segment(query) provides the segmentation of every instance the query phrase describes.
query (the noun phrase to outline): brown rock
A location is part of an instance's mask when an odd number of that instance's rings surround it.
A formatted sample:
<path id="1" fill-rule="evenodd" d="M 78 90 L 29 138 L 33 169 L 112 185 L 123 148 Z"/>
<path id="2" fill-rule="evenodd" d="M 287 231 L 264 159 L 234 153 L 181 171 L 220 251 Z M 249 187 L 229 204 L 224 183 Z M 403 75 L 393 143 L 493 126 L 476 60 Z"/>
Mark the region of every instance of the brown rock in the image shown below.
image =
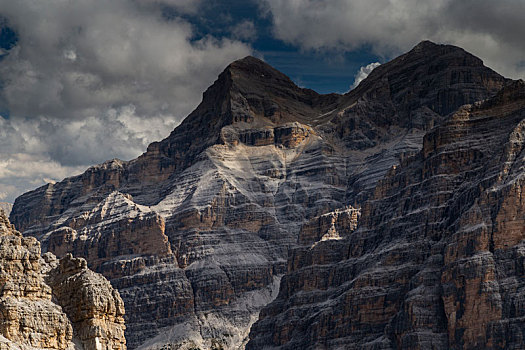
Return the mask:
<path id="1" fill-rule="evenodd" d="M 62 311 L 60 307 L 51 301 L 51 288 L 45 284 L 41 271 L 40 254 L 40 243 L 32 237 L 23 237 L 9 222 L 0 209 L 0 333 L 11 342 L 15 343 L 22 347 L 32 346 L 38 348 L 67 349 L 72 339 L 72 327 L 67 317 Z"/>
<path id="2" fill-rule="evenodd" d="M 125 311 L 123 302 L 119 294 L 103 276 L 88 269 L 86 260 L 79 258 L 73 258 L 71 254 L 67 254 L 64 258 L 60 259 L 59 265 L 48 274 L 47 281 L 53 290 L 53 295 L 71 320 L 75 333 L 82 343 L 85 349 L 107 349 L 122 350 L 126 349 L 124 318 Z"/>
<path id="3" fill-rule="evenodd" d="M 104 277 L 89 270 L 85 260 L 73 258 L 69 255 L 58 262 L 52 254 L 47 253 L 43 260 L 40 255 L 40 244 L 34 237 L 24 237 L 13 227 L 0 209 L 0 349 L 77 349 L 73 341 L 77 336 L 81 341 L 84 349 L 126 349 L 124 334 L 124 305 L 118 294 Z"/>

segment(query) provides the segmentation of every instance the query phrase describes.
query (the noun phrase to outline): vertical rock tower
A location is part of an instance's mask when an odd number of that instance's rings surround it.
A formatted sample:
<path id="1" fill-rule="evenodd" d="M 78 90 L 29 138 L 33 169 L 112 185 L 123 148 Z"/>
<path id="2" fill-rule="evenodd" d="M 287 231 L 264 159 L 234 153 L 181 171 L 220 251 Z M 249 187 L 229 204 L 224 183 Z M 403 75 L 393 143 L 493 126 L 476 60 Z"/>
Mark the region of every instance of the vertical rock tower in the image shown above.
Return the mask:
<path id="1" fill-rule="evenodd" d="M 58 261 L 50 252 L 42 258 L 40 244 L 34 237 L 23 237 L 11 224 L 0 208 L 0 349 L 47 349 L 126 350 L 124 334 L 124 305 L 118 293 L 104 277 L 89 270 L 84 259 L 76 259 L 69 255 Z"/>

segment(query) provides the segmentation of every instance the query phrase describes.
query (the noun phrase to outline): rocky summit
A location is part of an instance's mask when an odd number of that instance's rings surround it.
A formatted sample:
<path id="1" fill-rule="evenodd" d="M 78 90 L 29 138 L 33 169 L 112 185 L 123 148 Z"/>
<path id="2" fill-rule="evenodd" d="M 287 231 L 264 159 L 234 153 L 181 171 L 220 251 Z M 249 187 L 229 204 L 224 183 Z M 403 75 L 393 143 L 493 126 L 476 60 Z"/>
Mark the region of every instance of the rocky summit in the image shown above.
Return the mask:
<path id="1" fill-rule="evenodd" d="M 523 82 L 512 82 L 483 65 L 482 61 L 458 47 L 422 42 L 409 52 L 375 69 L 359 86 L 345 95 L 323 95 L 296 86 L 289 78 L 258 59 L 250 57 L 231 63 L 205 92 L 201 103 L 166 139 L 151 144 L 142 156 L 127 162 L 115 159 L 88 169 L 85 173 L 37 189 L 18 197 L 9 217 L 19 230 L 40 240 L 44 250 L 65 258 L 70 254 L 85 258 L 89 267 L 105 276 L 119 292 L 126 306 L 127 346 L 133 349 L 341 348 L 378 349 L 520 348 L 523 344 L 524 234 L 521 195 L 522 154 Z"/>

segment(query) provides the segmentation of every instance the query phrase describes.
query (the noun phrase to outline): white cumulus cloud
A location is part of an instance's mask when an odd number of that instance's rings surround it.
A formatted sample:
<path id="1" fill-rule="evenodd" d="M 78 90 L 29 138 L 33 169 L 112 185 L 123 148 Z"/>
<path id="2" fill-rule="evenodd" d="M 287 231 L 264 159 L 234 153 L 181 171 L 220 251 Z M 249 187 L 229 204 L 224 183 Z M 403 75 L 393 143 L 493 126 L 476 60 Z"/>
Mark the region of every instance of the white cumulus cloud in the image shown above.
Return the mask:
<path id="1" fill-rule="evenodd" d="M 241 40 L 251 41 L 256 39 L 257 35 L 257 31 L 255 27 L 254 22 L 250 20 L 245 20 L 241 22 L 232 27 L 231 27 L 230 31 L 232 35 L 232 37 Z"/>

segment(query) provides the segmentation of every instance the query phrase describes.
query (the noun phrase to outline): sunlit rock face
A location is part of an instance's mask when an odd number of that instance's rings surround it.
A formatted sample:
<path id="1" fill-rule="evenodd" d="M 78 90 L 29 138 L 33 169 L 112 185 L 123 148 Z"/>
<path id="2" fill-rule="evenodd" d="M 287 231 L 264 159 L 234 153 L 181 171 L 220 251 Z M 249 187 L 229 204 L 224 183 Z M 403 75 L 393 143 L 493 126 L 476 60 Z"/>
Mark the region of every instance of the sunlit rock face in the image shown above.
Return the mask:
<path id="1" fill-rule="evenodd" d="M 0 202 L 0 210 L 3 210 L 6 215 L 9 216 L 10 213 L 12 208 L 12 204 L 10 203 L 4 202 Z"/>
<path id="2" fill-rule="evenodd" d="M 103 349 L 126 350 L 126 343 L 124 333 L 124 304 L 118 293 L 104 277 L 88 269 L 86 260 L 69 255 L 59 260 L 49 252 L 42 259 L 40 244 L 34 237 L 23 237 L 10 223 L 4 213 L 0 209 L 0 349 L 36 349 Z"/>
<path id="3" fill-rule="evenodd" d="M 320 95 L 311 90 L 299 88 L 287 77 L 258 59 L 250 57 L 232 63 L 204 93 L 202 103 L 164 140 L 151 144 L 143 155 L 129 162 L 114 160 L 90 168 L 84 174 L 28 192 L 16 200 L 11 217 L 18 229 L 41 240 L 43 248 L 60 256 L 71 252 L 87 259 L 89 266 L 105 275 L 120 292 L 126 307 L 127 341 L 130 348 L 154 349 L 162 347 L 238 348 L 246 345 L 250 328 L 262 308 L 277 296 L 280 279 L 286 272 L 319 258 L 328 263 L 349 255 L 338 248 L 356 228 L 367 199 L 373 195 L 376 184 L 392 166 L 405 162 L 421 150 L 425 133 L 462 105 L 491 97 L 508 81 L 484 66 L 481 60 L 456 47 L 423 42 L 408 53 L 376 69 L 357 88 L 345 95 Z M 307 251 L 320 249 L 334 246 L 333 252 L 309 259 Z M 299 260 L 292 263 L 288 260 L 289 252 Z M 287 336 L 283 333 L 281 339 L 285 344 Z"/>
<path id="4" fill-rule="evenodd" d="M 391 169 L 385 178 L 379 182 L 371 198 L 363 205 L 358 230 L 346 230 L 343 240 L 326 241 L 298 250 L 289 258 L 288 273 L 283 279 L 278 298 L 261 311 L 260 319 L 252 329 L 249 349 L 266 347 L 288 349 L 305 348 L 408 349 L 522 349 L 525 343 L 524 309 L 525 291 L 525 202 L 520 194 L 525 188 L 524 126 L 525 114 L 525 82 L 519 81 L 510 84 L 489 100 L 460 108 L 424 136 L 423 150 Z"/>

